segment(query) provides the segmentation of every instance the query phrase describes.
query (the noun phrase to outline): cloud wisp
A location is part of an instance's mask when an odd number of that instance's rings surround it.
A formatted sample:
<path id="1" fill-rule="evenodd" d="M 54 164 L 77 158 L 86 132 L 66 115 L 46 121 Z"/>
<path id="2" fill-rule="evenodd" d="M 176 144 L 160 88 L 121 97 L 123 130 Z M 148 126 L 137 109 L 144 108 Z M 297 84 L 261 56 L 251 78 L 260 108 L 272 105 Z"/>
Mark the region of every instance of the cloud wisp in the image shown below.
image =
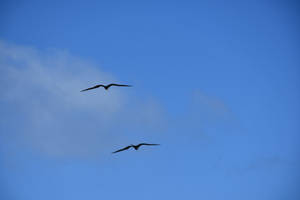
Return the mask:
<path id="1" fill-rule="evenodd" d="M 188 136 L 202 140 L 220 130 L 224 131 L 224 124 L 228 123 L 232 117 L 230 110 L 222 101 L 198 91 L 191 96 L 193 101 L 188 105 L 178 105 L 186 108 L 182 116 L 168 116 L 164 107 L 157 101 L 147 97 L 141 99 L 140 95 L 134 95 L 134 88 L 111 88 L 108 92 L 102 88 L 86 92 L 79 92 L 83 89 L 101 83 L 105 84 L 113 82 L 120 83 L 113 75 L 103 72 L 100 67 L 95 64 L 73 56 L 67 52 L 54 50 L 48 51 L 42 51 L 29 47 L 13 45 L 0 41 L 0 107 L 2 111 L 0 118 L 1 141 L 14 146 L 21 146 L 20 144 L 33 149 L 38 152 L 54 156 L 97 156 L 102 153 L 107 153 L 116 147 L 134 142 L 157 142 L 150 139 L 160 137 L 161 132 L 170 132 L 163 135 L 176 139 Z M 134 84 L 130 81 L 122 84 Z"/>

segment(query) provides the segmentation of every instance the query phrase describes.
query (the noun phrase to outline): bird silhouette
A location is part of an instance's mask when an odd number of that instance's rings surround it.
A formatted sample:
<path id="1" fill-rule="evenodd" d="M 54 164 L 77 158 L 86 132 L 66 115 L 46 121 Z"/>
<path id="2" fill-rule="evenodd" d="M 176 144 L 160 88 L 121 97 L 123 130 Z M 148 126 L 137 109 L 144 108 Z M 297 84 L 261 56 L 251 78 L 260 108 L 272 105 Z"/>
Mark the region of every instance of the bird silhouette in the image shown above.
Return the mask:
<path id="1" fill-rule="evenodd" d="M 131 87 L 131 85 L 125 85 L 112 83 L 111 84 L 105 85 L 100 84 L 92 87 L 90 88 L 89 88 L 79 91 L 82 92 L 89 90 L 95 89 L 100 87 L 104 87 L 105 90 L 108 90 L 111 86 L 126 87 Z"/>
<path id="2" fill-rule="evenodd" d="M 124 148 L 118 150 L 114 152 L 111 153 L 115 153 L 120 152 L 126 150 L 127 150 L 132 147 L 136 150 L 138 150 L 140 146 L 145 145 L 151 146 L 152 145 L 160 145 L 158 144 L 151 144 L 145 143 L 141 143 L 137 145 L 132 145 L 132 144 Z"/>

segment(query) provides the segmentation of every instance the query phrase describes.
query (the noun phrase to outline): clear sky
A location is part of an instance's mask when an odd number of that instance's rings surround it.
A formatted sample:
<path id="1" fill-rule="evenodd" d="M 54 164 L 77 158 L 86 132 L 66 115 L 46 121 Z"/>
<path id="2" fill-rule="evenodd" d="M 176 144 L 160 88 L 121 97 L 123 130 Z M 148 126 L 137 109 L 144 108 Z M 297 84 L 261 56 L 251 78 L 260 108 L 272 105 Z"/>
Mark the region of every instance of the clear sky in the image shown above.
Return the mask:
<path id="1" fill-rule="evenodd" d="M 29 200 L 130 199 L 139 197 L 146 200 L 150 199 L 263 200 L 295 200 L 300 198 L 299 186 L 300 182 L 300 56 L 300 4 L 294 1 L 206 1 L 39 1 L 0 1 L 0 200 Z M 112 82 L 132 84 L 133 88 L 112 88 L 108 91 L 100 89 L 83 93 L 78 92 L 95 84 Z M 110 153 L 129 144 L 136 144 L 140 142 L 158 143 L 162 146 L 141 147 L 139 151 L 131 150 L 117 154 Z"/>

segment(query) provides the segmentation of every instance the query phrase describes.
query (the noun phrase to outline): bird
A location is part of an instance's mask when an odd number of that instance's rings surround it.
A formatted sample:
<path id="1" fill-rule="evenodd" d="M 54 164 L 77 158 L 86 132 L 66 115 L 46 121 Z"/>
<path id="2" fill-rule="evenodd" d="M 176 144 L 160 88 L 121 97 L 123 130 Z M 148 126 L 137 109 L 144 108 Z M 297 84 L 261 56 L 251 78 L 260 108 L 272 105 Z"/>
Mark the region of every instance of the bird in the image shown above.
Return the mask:
<path id="1" fill-rule="evenodd" d="M 141 144 L 135 145 L 132 144 L 124 148 L 118 150 L 114 152 L 111 153 L 116 153 L 122 151 L 127 150 L 132 147 L 136 150 L 138 150 L 140 146 L 145 145 L 149 145 L 147 146 L 153 145 L 151 146 L 156 145 L 161 145 L 159 144 L 153 144 L 143 143 L 139 143 Z"/>
<path id="2" fill-rule="evenodd" d="M 105 90 L 107 90 L 112 86 L 127 87 L 131 87 L 131 85 L 125 85 L 112 83 L 111 84 L 105 85 L 100 84 L 86 89 L 79 91 L 82 92 L 89 90 L 95 89 L 100 87 L 104 87 Z"/>

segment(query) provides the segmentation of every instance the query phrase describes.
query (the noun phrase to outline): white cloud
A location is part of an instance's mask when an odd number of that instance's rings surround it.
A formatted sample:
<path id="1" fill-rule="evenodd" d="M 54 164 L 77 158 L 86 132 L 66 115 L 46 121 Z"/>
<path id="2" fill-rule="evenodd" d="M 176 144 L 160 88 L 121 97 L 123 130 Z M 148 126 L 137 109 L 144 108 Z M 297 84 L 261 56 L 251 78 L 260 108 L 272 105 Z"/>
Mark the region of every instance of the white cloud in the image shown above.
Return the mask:
<path id="1" fill-rule="evenodd" d="M 0 119 L 3 123 L 5 119 L 18 126 L 16 137 L 24 139 L 26 145 L 50 155 L 69 155 L 73 156 L 84 155 L 95 155 L 113 150 L 111 146 L 124 140 L 126 131 L 140 130 L 142 123 L 146 130 L 155 130 L 161 128 L 163 119 L 161 107 L 150 100 L 134 100 L 134 106 L 131 102 L 132 97 L 126 93 L 135 88 L 113 88 L 109 91 L 99 89 L 83 93 L 80 90 L 98 83 L 118 82 L 112 75 L 102 72 L 96 65 L 73 56 L 66 52 L 54 50 L 43 52 L 27 47 L 11 45 L 0 41 L 0 99 L 2 103 L 0 107 L 6 108 L 11 118 L 2 114 Z M 4 126 L 9 132 L 12 127 L 0 122 L 0 126 Z M 11 122 L 18 117 L 22 121 Z M 13 111 L 14 107 L 18 109 Z"/>

